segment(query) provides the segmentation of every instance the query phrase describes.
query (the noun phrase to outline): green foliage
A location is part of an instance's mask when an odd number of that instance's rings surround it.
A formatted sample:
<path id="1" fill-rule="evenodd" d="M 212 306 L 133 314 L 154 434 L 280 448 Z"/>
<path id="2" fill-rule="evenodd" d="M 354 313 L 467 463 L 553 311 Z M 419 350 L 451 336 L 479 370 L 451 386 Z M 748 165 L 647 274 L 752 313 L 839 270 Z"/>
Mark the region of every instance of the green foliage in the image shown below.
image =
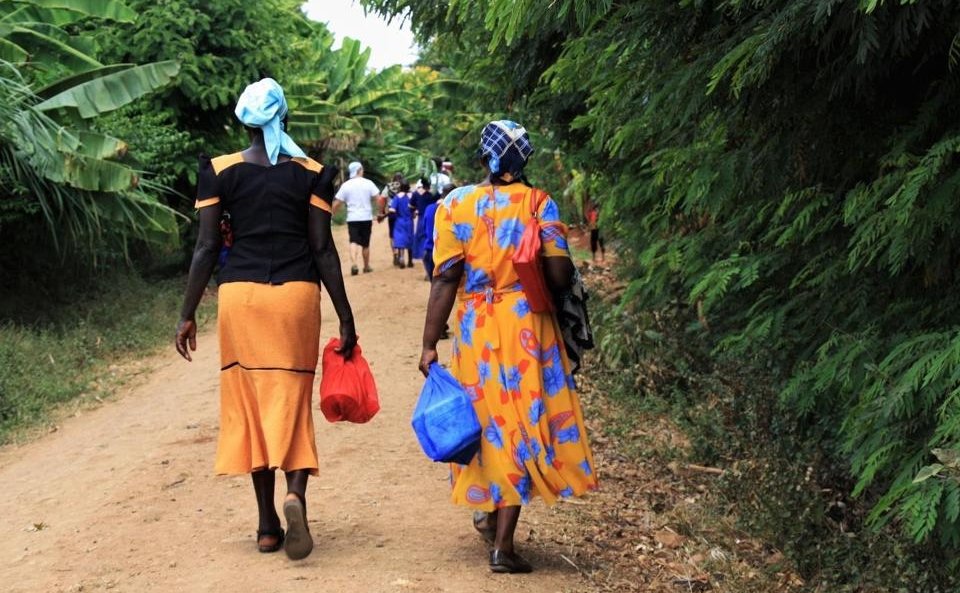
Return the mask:
<path id="1" fill-rule="evenodd" d="M 78 80 L 77 76 L 71 77 L 69 87 L 50 96 L 36 106 L 39 111 L 63 110 L 69 112 L 74 109 L 81 118 L 90 118 L 115 110 L 151 93 L 156 89 L 166 86 L 179 73 L 179 64 L 175 61 L 166 61 L 117 70 L 117 66 L 106 67 L 110 72 L 87 71 L 81 74 L 85 80 Z M 55 86 L 62 86 L 62 81 Z"/>
<path id="2" fill-rule="evenodd" d="M 96 288 L 71 294 L 71 305 L 60 310 L 58 315 L 42 324 L 24 324 L 6 321 L 0 327 L 0 442 L 6 442 L 14 430 L 43 420 L 52 406 L 71 400 L 86 392 L 109 392 L 114 383 L 118 363 L 149 353 L 170 339 L 171 318 L 175 320 L 183 288 L 181 280 L 147 280 L 130 274 L 112 275 L 101 278 Z"/>
<path id="3" fill-rule="evenodd" d="M 104 53 L 112 61 L 138 63 L 178 60 L 182 67 L 177 86 L 164 97 L 164 103 L 172 105 L 178 117 L 190 118 L 204 130 L 212 130 L 228 122 L 234 102 L 246 84 L 269 75 L 282 83 L 301 70 L 303 61 L 310 56 L 302 50 L 313 35 L 328 36 L 323 26 L 310 23 L 299 11 L 297 0 L 268 0 L 251 4 L 240 0 L 222 0 L 215 2 L 196 0 L 126 0 L 139 16 L 134 22 L 116 25 L 102 43 Z M 218 114 L 215 122 L 206 122 L 196 116 L 203 113 Z"/>
<path id="4" fill-rule="evenodd" d="M 711 354 L 704 341 L 691 339 L 686 304 L 679 302 L 652 312 L 616 299 L 591 298 L 591 312 L 598 348 L 590 353 L 585 367 L 586 381 L 616 407 L 613 414 L 623 418 L 622 434 L 651 431 L 650 417 L 666 416 L 690 439 L 688 451 L 662 451 L 642 443 L 637 454 L 647 463 L 676 461 L 677 454 L 690 463 L 723 467 L 726 471 L 710 487 L 698 504 L 711 520 L 705 530 L 712 534 L 724 517 L 735 519 L 737 528 L 784 552 L 807 583 L 803 590 L 837 593 L 924 591 L 956 591 L 953 554 L 929 542 L 919 544 L 893 537 L 891 531 L 864 529 L 869 507 L 849 497 L 850 483 L 837 478 L 827 444 L 809 438 L 796 410 L 778 404 L 775 385 L 776 374 L 761 357 L 721 360 Z M 943 487 L 942 502 L 950 512 L 956 511 L 960 493 L 948 482 Z M 938 450 L 938 457 L 944 466 L 960 461 L 956 450 Z M 927 479 L 941 480 L 953 467 Z M 594 282 L 595 294 L 601 295 L 601 286 Z"/>
<path id="5" fill-rule="evenodd" d="M 491 89 L 477 103 L 545 132 L 575 169 L 600 177 L 602 218 L 619 241 L 628 285 L 623 302 L 657 309 L 669 303 L 685 303 L 692 340 L 711 349 L 715 360 L 754 361 L 770 371 L 779 423 L 769 437 L 774 441 L 817 445 L 823 455 L 812 461 L 828 481 L 863 499 L 873 512 L 865 522 L 877 529 L 894 522 L 913 540 L 932 541 L 951 552 L 960 547 L 955 478 L 948 473 L 915 482 L 919 470 L 933 461 L 933 449 L 955 449 L 960 438 L 957 277 L 960 173 L 960 93 L 955 72 L 960 6 L 948 0 L 888 1 L 833 0 L 683 1 L 487 0 L 479 1 L 368 0 L 365 5 L 394 16 L 409 15 L 429 53 Z M 762 391 L 743 395 L 761 410 Z"/>
<path id="6" fill-rule="evenodd" d="M 6 234 L 12 241 L 27 219 L 41 213 L 56 246 L 64 238 L 72 245 L 88 248 L 88 252 L 95 252 L 94 245 L 106 237 L 169 240 L 175 227 L 172 211 L 156 200 L 156 187 L 149 183 L 141 183 L 139 172 L 117 160 L 125 153 L 120 141 L 114 138 L 64 127 L 38 108 L 39 102 L 16 67 L 11 64 L 0 63 L 0 166 L 1 194 L 10 198 L 4 219 Z"/>
<path id="7" fill-rule="evenodd" d="M 150 99 L 137 102 L 123 112 L 121 118 L 110 118 L 109 125 L 137 128 L 116 121 L 125 118 L 148 126 L 132 146 L 148 148 L 150 158 L 138 158 L 162 179 L 171 180 L 174 188 L 184 196 L 193 196 L 197 156 L 201 151 L 211 155 L 235 152 L 247 138 L 233 114 L 234 103 L 246 85 L 267 76 L 275 78 L 289 91 L 318 56 L 328 52 L 332 37 L 323 25 L 309 21 L 300 10 L 298 0 L 269 0 L 252 4 L 238 0 L 207 2 L 199 0 L 126 0 L 139 15 L 135 21 L 103 27 L 89 22 L 88 29 L 96 28 L 103 59 L 113 62 L 138 63 L 176 61 L 180 64 L 180 72 L 173 86 Z M 192 200 L 177 202 L 184 214 L 192 208 Z M 159 141 L 150 140 L 150 131 Z"/>

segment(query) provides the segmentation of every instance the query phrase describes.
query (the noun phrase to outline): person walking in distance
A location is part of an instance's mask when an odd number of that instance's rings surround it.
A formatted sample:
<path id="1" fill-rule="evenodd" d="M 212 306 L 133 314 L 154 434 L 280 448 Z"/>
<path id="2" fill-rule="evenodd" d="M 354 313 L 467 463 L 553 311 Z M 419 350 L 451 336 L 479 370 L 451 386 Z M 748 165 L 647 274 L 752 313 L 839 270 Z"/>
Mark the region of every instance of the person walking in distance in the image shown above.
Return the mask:
<path id="1" fill-rule="evenodd" d="M 438 170 L 429 177 L 430 183 L 436 193 L 439 193 L 446 185 L 454 183 L 453 176 L 453 163 L 443 158 L 434 158 L 433 161 Z"/>
<path id="2" fill-rule="evenodd" d="M 347 166 L 350 178 L 342 184 L 336 194 L 335 210 L 339 209 L 343 203 L 347 209 L 347 221 L 350 247 L 351 275 L 358 275 L 358 262 L 362 257 L 364 273 L 372 272 L 369 262 L 370 254 L 369 250 L 373 216 L 373 201 L 380 195 L 380 191 L 374 183 L 364 177 L 364 170 L 361 162 L 352 162 Z"/>
<path id="3" fill-rule="evenodd" d="M 436 195 L 430 190 L 434 187 L 439 191 L 443 186 L 436 187 L 432 185 L 430 181 L 425 178 L 420 178 L 420 187 L 411 195 L 410 204 L 410 208 L 415 211 L 416 223 L 415 233 L 412 245 L 412 255 L 413 259 L 422 259 L 424 254 L 423 249 L 425 236 L 424 215 L 427 207 L 436 201 Z"/>
<path id="4" fill-rule="evenodd" d="M 379 209 L 377 219 L 379 224 L 383 219 L 387 219 L 388 223 L 388 232 L 393 263 L 394 266 L 399 267 L 401 261 L 398 250 L 393 246 L 395 223 L 396 225 L 396 214 L 389 211 L 389 207 L 395 195 L 399 194 L 401 185 L 406 183 L 402 172 L 396 172 L 393 177 L 392 181 L 382 188 L 378 202 Z"/>
<path id="5" fill-rule="evenodd" d="M 597 204 L 590 200 L 588 203 L 586 218 L 590 232 L 590 244 L 593 263 L 598 263 L 597 255 L 598 249 L 600 253 L 599 263 L 605 262 L 605 247 L 603 239 L 600 232 L 599 223 L 599 209 Z"/>

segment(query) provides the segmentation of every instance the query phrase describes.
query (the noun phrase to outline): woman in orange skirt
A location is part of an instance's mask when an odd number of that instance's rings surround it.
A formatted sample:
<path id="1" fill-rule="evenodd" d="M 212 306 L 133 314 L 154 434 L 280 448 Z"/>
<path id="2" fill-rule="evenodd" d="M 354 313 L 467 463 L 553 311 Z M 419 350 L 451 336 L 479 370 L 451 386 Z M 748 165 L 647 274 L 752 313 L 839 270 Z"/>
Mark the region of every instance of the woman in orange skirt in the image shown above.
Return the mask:
<path id="1" fill-rule="evenodd" d="M 558 206 L 548 195 L 524 183 L 522 169 L 533 150 L 525 130 L 514 122 L 503 120 L 488 124 L 482 132 L 481 162 L 490 175 L 484 182 L 455 189 L 443 199 L 436 210 L 433 257 L 436 265 L 426 318 L 420 369 L 427 376 L 430 364 L 439 358 L 435 347 L 454 305 L 456 321 L 451 371 L 469 393 L 483 429 L 480 452 L 468 465 L 452 465 L 453 503 L 475 510 L 474 526 L 492 545 L 488 566 L 496 573 L 529 572 L 533 568 L 514 550 L 514 533 L 522 506 L 539 496 L 549 505 L 559 498 L 580 496 L 599 487 L 571 368 L 556 316 L 548 312 L 532 312 L 511 259 L 534 212 L 540 224 L 545 279 L 551 290 L 558 293 L 572 286 L 574 270 L 566 243 L 567 229 L 560 221 Z"/>
<path id="2" fill-rule="evenodd" d="M 189 362 L 196 347 L 195 311 L 221 251 L 221 217 L 228 212 L 232 243 L 219 268 L 218 327 L 221 363 L 220 428 L 215 468 L 218 474 L 251 474 L 260 515 L 256 541 L 260 552 L 274 552 L 283 547 L 290 559 L 306 558 L 314 546 L 306 522 L 306 488 L 308 475 L 317 475 L 318 462 L 311 406 L 312 388 L 319 355 L 320 283 L 325 287 L 340 320 L 341 353 L 349 359 L 356 341 L 352 314 L 343 282 L 339 257 L 331 237 L 331 207 L 336 169 L 310 160 L 284 131 L 287 108 L 282 89 L 270 78 L 247 86 L 238 103 L 235 114 L 247 128 L 252 142 L 244 151 L 212 159 L 201 155 L 196 206 L 199 211 L 199 232 L 175 339 L 177 351 Z M 278 468 L 285 472 L 288 492 L 283 507 L 287 531 L 283 530 L 274 503 L 275 472 Z"/>

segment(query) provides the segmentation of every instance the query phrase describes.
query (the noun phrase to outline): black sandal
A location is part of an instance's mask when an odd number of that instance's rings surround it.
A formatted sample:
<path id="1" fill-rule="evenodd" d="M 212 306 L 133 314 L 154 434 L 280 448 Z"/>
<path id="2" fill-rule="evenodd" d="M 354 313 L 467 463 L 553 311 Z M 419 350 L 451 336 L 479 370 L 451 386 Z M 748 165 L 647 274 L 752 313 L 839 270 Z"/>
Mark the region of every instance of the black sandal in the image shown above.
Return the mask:
<path id="1" fill-rule="evenodd" d="M 489 518 L 490 514 L 482 511 L 475 511 L 473 515 L 473 527 L 482 537 L 488 544 L 493 544 L 495 540 L 496 528 L 489 525 Z M 481 522 L 486 519 L 488 522 L 488 527 L 481 527 Z"/>
<path id="2" fill-rule="evenodd" d="M 506 573 L 510 574 L 519 573 L 528 573 L 532 572 L 533 568 L 527 561 L 515 553 L 511 552 L 505 552 L 498 549 L 493 549 L 490 554 L 490 568 L 493 573 Z"/>
<path id="3" fill-rule="evenodd" d="M 304 500 L 294 492 L 290 492 L 297 498 L 284 500 L 283 511 L 287 524 L 287 531 L 283 547 L 288 557 L 293 560 L 299 560 L 307 557 L 312 551 L 314 544 L 306 519 L 306 510 Z"/>
<path id="4" fill-rule="evenodd" d="M 282 528 L 266 530 L 257 530 L 257 548 L 260 553 L 272 553 L 278 551 L 283 546 L 285 538 L 285 534 Z M 260 540 L 264 537 L 270 537 L 268 536 L 276 537 L 277 541 L 273 545 L 265 546 L 260 544 Z"/>

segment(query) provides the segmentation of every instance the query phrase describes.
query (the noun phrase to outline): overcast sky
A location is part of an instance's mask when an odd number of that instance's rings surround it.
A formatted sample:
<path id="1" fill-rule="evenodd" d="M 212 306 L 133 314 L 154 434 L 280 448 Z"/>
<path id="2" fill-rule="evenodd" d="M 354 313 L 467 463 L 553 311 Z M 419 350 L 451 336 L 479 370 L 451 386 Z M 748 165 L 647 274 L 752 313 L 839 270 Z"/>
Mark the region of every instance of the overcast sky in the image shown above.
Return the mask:
<path id="1" fill-rule="evenodd" d="M 325 23 L 337 38 L 334 48 L 339 48 L 343 37 L 358 39 L 364 47 L 370 47 L 372 51 L 369 66 L 378 70 L 395 64 L 410 65 L 415 61 L 417 56 L 413 36 L 407 23 L 402 24 L 396 20 L 388 25 L 385 20 L 374 14 L 365 15 L 363 7 L 353 0 L 309 0 L 304 3 L 303 8 L 309 18 Z"/>

